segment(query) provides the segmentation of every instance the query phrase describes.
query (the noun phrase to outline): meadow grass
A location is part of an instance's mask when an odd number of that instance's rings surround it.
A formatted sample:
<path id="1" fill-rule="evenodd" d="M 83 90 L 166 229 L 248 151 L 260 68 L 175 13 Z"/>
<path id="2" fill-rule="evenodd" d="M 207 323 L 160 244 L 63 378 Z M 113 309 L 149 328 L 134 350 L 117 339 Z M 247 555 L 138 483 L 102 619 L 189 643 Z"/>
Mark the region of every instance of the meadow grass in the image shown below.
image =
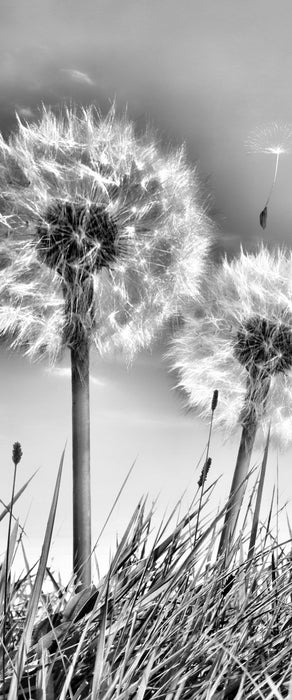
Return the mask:
<path id="1" fill-rule="evenodd" d="M 10 570 L 16 548 L 22 545 L 22 532 L 18 538 L 18 523 L 12 518 L 6 579 L 3 565 L 0 580 L 1 638 L 5 654 L 4 683 L 2 654 L 0 697 L 9 699 L 112 700 L 225 700 L 249 698 L 292 699 L 292 538 L 281 544 L 271 525 L 272 504 L 266 523 L 261 523 L 259 515 L 259 495 L 263 478 L 253 487 L 242 527 L 227 556 L 218 556 L 219 540 L 227 505 L 214 517 L 207 514 L 210 496 L 217 484 L 199 486 L 190 507 L 181 517 L 179 503 L 168 519 L 155 528 L 153 524 L 154 509 L 143 499 L 138 504 L 118 544 L 107 573 L 90 587 L 76 593 L 73 585 L 63 586 L 54 578 L 47 565 L 63 462 L 62 456 L 37 574 L 28 569 L 21 579 L 16 580 Z M 50 581 L 51 593 L 43 592 L 46 579 Z M 2 512 L 12 516 L 12 503 Z M 265 472 L 266 448 L 260 475 Z M 250 528 L 249 514 L 253 515 Z"/>

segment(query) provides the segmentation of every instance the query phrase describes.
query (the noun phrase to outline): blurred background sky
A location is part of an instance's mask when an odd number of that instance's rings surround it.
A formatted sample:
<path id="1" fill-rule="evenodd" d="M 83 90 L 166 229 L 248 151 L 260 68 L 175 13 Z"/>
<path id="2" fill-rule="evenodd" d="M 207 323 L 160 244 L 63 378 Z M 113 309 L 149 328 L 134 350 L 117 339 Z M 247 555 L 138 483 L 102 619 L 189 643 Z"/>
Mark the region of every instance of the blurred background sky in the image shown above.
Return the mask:
<path id="1" fill-rule="evenodd" d="M 278 177 L 269 208 L 268 225 L 264 232 L 259 225 L 259 214 L 264 205 L 273 179 L 274 157 L 259 151 L 250 153 L 245 143 L 256 129 L 259 146 L 271 146 L 267 128 L 273 121 L 292 130 L 292 96 L 289 88 L 292 71 L 291 21 L 292 11 L 291 0 L 219 0 L 53 0 L 0 0 L 0 127 L 5 137 L 16 126 L 15 112 L 28 121 L 37 118 L 41 102 L 55 106 L 64 101 L 98 105 L 105 114 L 115 98 L 118 111 L 126 108 L 139 129 L 150 123 L 166 146 L 185 143 L 190 164 L 196 162 L 214 200 L 213 213 L 220 230 L 215 254 L 236 255 L 241 244 L 251 252 L 263 239 L 269 246 L 292 243 L 292 199 L 290 193 L 292 153 L 281 155 Z M 149 493 L 149 505 L 160 492 L 157 508 L 158 522 L 166 508 L 171 509 L 187 487 L 186 503 L 192 499 L 199 474 L 194 470 L 207 441 L 208 426 L 183 411 L 181 401 L 172 389 L 174 382 L 162 358 L 165 347 L 163 341 L 149 352 L 141 354 L 129 370 L 119 362 L 101 361 L 92 353 L 91 405 L 93 542 L 96 538 L 132 461 L 137 457 L 135 467 L 96 552 L 101 564 L 107 561 L 117 531 L 120 535 L 141 495 Z M 51 557 L 52 568 L 68 577 L 71 567 L 71 435 L 69 358 L 65 356 L 59 366 L 51 371 L 44 365 L 31 365 L 17 354 L 0 353 L 0 476 L 2 501 L 9 500 L 12 477 L 11 449 L 15 439 L 21 442 L 24 455 L 18 471 L 18 487 L 39 467 L 39 471 L 14 510 L 23 523 L 27 515 L 25 545 L 31 562 L 38 558 L 61 452 L 68 437 L 62 486 Z M 219 432 L 213 438 L 211 449 L 213 479 L 222 475 L 212 502 L 214 509 L 228 494 L 240 434 L 227 444 Z M 290 498 L 290 475 L 292 450 L 279 456 L 280 505 Z M 277 455 L 270 453 L 265 502 L 267 508 L 275 479 Z M 1 551 L 5 550 L 6 519 L 1 524 L 0 537 Z M 261 454 L 254 454 L 254 462 L 260 459 Z"/>

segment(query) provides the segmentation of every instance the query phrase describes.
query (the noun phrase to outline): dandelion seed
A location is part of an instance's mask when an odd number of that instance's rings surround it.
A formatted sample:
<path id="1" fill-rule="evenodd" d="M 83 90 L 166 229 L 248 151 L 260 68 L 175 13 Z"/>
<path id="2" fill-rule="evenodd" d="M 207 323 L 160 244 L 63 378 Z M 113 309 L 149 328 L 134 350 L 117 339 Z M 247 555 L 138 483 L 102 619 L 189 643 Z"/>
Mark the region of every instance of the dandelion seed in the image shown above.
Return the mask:
<path id="1" fill-rule="evenodd" d="M 280 156 L 291 152 L 292 146 L 292 125 L 283 123 L 277 123 L 276 122 L 264 127 L 256 129 L 251 135 L 246 144 L 248 151 L 254 153 L 262 153 L 275 156 L 275 163 L 274 174 L 271 187 L 264 207 L 260 214 L 259 218 L 261 227 L 265 230 L 267 222 L 268 207 L 276 182 L 278 173 L 279 161 Z"/>
<path id="2" fill-rule="evenodd" d="M 266 228 L 268 211 L 267 205 L 266 205 L 259 215 L 259 219 L 261 227 L 264 229 Z"/>

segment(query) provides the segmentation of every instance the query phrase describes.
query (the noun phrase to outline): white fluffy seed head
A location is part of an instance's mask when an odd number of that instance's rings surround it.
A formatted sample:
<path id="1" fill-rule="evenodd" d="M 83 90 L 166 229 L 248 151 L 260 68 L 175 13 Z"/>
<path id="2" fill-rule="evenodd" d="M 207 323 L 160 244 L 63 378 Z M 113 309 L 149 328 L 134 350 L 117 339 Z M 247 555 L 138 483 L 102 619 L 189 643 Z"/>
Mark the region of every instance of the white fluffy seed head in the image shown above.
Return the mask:
<path id="1" fill-rule="evenodd" d="M 271 253 L 262 246 L 257 254 L 252 255 L 241 252 L 239 258 L 229 262 L 225 259 L 220 267 L 214 267 L 209 278 L 204 280 L 202 291 L 203 302 L 189 304 L 184 316 L 184 322 L 172 343 L 169 355 L 172 367 L 179 375 L 178 387 L 182 388 L 188 406 L 196 408 L 202 417 L 210 419 L 210 401 L 215 387 L 219 392 L 218 405 L 214 414 L 214 425 L 225 430 L 227 436 L 233 432 L 250 410 L 254 410 L 259 424 L 258 441 L 266 435 L 270 419 L 272 423 L 272 440 L 284 449 L 292 441 L 292 372 L 289 359 L 290 346 L 292 363 L 292 253 L 281 250 Z M 257 331 L 254 341 L 249 338 L 248 353 L 238 356 L 238 341 L 255 324 Z M 259 348 L 259 332 L 268 335 L 262 339 L 266 348 Z M 266 397 L 264 383 L 269 387 Z"/>
<path id="2" fill-rule="evenodd" d="M 187 166 L 183 149 L 165 156 L 149 136 L 136 137 L 132 123 L 125 118 L 117 119 L 113 109 L 104 120 L 94 108 L 78 110 L 70 109 L 57 118 L 50 109 L 44 109 L 40 123 L 18 124 L 18 130 L 7 143 L 0 140 L 0 174 L 2 186 L 0 197 L 0 232 L 2 242 L 8 235 L 13 250 L 21 253 L 13 263 L 0 272 L 0 286 L 5 288 L 6 308 L 13 307 L 13 312 L 2 313 L 0 332 L 11 332 L 11 317 L 16 319 L 13 331 L 14 345 L 24 345 L 29 355 L 35 358 L 46 353 L 53 362 L 61 347 L 71 343 L 70 332 L 76 330 L 73 317 L 69 325 L 65 318 L 69 308 L 74 308 L 74 313 L 101 353 L 119 349 L 131 360 L 137 350 L 149 344 L 165 320 L 178 313 L 187 294 L 197 295 L 212 237 L 212 225 L 202 201 L 197 173 Z M 94 227 L 87 222 L 100 210 L 106 223 L 98 237 L 94 238 Z M 109 221 L 111 228 L 110 250 L 107 242 L 107 228 Z M 84 302 L 85 279 L 88 290 L 88 300 Z M 64 222 L 67 211 L 71 222 L 65 226 Z M 52 344 L 52 333 L 56 333 L 56 344 Z M 66 305 L 64 305 L 64 283 L 66 288 Z M 90 312 L 86 313 L 86 304 L 90 306 Z M 74 247 L 70 238 L 75 237 Z"/>

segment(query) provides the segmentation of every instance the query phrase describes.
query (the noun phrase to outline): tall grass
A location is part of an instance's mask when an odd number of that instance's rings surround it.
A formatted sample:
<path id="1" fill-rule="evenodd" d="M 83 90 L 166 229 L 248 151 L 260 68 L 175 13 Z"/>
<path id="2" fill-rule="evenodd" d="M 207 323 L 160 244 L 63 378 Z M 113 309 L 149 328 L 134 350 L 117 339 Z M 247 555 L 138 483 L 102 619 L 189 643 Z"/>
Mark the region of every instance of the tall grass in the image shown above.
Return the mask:
<path id="1" fill-rule="evenodd" d="M 216 556 L 225 508 L 214 518 L 207 514 L 209 499 L 215 484 L 204 484 L 204 493 L 198 488 L 190 508 L 177 522 L 178 507 L 174 509 L 171 519 L 153 528 L 153 510 L 143 498 L 138 504 L 118 544 L 107 573 L 92 586 L 76 594 L 72 588 L 59 585 L 46 567 L 62 469 L 62 459 L 38 570 L 34 577 L 29 570 L 20 582 L 10 579 L 6 619 L 6 679 L 0 698 L 94 700 L 151 700 L 220 700 L 236 698 L 292 699 L 292 637 L 292 540 L 282 543 L 278 542 L 278 532 L 273 532 L 269 515 L 266 523 L 261 523 L 258 514 L 258 487 L 254 487 L 242 530 L 233 543 L 228 566 Z M 48 596 L 41 593 L 44 577 L 49 575 L 53 590 Z M 248 515 L 254 508 L 258 518 L 249 525 Z"/>

